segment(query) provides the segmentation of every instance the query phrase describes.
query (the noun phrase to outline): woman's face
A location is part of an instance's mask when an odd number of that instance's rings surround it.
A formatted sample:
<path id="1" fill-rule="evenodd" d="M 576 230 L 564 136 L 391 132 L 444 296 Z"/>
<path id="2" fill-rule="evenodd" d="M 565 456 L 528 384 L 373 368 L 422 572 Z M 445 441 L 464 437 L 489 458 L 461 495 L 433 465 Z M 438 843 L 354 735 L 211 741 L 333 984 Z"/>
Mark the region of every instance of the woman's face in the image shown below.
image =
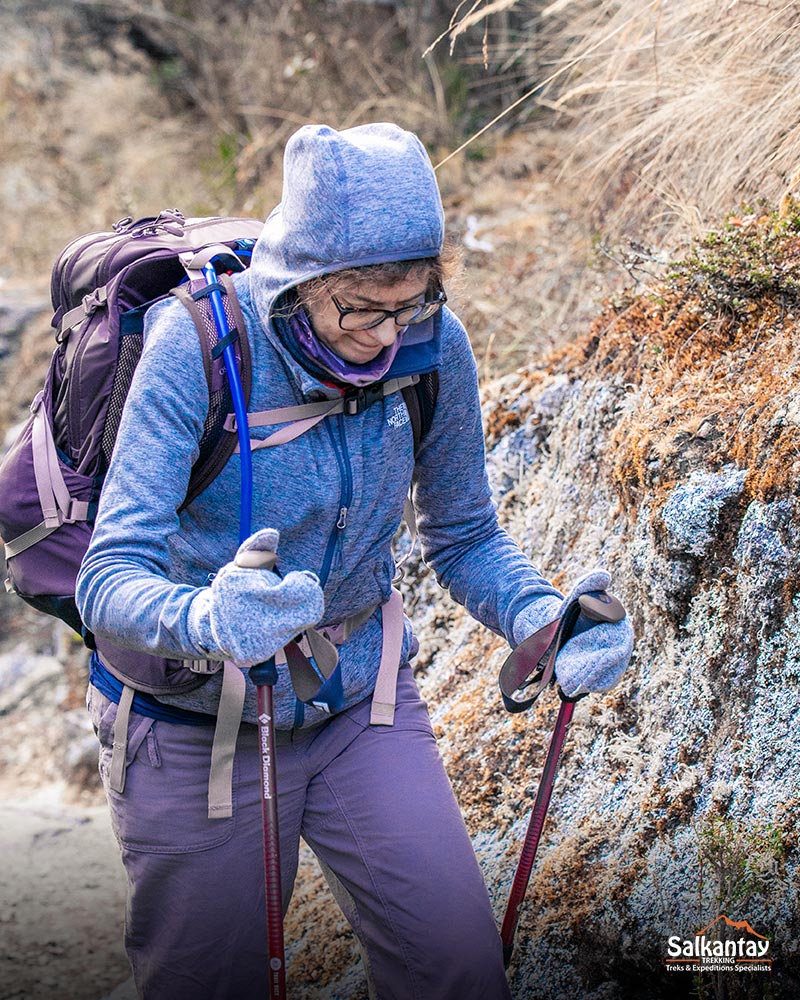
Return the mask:
<path id="1" fill-rule="evenodd" d="M 366 330 L 342 330 L 339 324 L 340 314 L 333 297 L 341 307 L 349 309 L 380 310 L 394 311 L 424 301 L 431 270 L 422 267 L 400 282 L 391 284 L 357 283 L 350 281 L 337 283 L 335 276 L 329 279 L 310 296 L 305 297 L 301 287 L 300 297 L 310 317 L 314 333 L 326 346 L 344 360 L 356 364 L 366 364 L 375 358 L 383 349 L 392 345 L 403 328 L 397 325 L 394 317 L 386 317 L 379 325 Z"/>

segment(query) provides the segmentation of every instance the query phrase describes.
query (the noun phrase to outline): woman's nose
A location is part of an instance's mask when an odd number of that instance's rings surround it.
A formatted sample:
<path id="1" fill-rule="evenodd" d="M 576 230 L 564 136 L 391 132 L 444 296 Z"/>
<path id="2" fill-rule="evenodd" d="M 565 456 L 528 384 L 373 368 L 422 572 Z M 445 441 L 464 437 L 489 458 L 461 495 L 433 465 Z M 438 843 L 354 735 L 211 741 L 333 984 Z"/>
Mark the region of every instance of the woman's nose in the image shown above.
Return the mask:
<path id="1" fill-rule="evenodd" d="M 395 322 L 394 317 L 387 317 L 381 324 L 368 330 L 371 336 L 384 347 L 389 347 L 394 343 L 401 329 Z"/>

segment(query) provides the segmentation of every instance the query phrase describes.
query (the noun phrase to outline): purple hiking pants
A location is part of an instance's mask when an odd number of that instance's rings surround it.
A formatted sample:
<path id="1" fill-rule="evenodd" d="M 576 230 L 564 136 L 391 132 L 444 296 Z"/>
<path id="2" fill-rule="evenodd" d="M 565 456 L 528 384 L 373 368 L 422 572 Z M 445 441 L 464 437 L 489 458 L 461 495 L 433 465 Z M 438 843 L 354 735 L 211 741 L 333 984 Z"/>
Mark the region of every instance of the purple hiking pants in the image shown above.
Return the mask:
<path id="1" fill-rule="evenodd" d="M 371 996 L 386 1000 L 509 1000 L 501 944 L 480 869 L 436 746 L 425 703 L 421 700 L 410 667 L 399 674 L 395 725 L 391 727 L 369 726 L 369 699 L 314 730 L 299 733 L 276 751 L 284 911 L 291 897 L 301 836 L 316 854 L 365 954 Z M 259 767 L 256 727 L 242 724 L 234 765 L 232 818 L 207 820 L 207 785 L 213 729 L 151 721 L 131 713 L 128 774 L 123 796 L 107 788 L 116 705 L 90 687 L 89 708 L 101 742 L 100 766 L 129 884 L 125 944 L 142 1000 L 263 1000 L 268 994 Z M 300 997 L 291 988 L 291 964 L 288 969 L 289 996 Z"/>

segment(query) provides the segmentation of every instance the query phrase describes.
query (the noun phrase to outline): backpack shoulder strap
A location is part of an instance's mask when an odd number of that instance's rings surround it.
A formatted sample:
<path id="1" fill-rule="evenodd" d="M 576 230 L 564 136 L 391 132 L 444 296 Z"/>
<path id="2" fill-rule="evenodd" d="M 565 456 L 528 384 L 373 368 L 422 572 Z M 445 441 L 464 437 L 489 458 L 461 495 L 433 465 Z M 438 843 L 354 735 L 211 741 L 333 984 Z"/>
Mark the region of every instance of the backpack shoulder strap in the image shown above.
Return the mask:
<path id="1" fill-rule="evenodd" d="M 200 445 L 200 454 L 192 470 L 186 497 L 180 509 L 181 511 L 213 482 L 236 449 L 238 436 L 225 430 L 225 419 L 232 408 L 232 397 L 223 366 L 222 351 L 225 345 L 220 342 L 208 294 L 211 287 L 201 280 L 173 290 L 173 294 L 182 302 L 192 316 L 199 338 L 209 391 L 209 408 Z M 250 346 L 246 327 L 233 283 L 229 275 L 221 275 L 218 280 L 230 332 L 227 340 L 236 344 L 236 351 L 245 404 L 249 404 L 252 381 L 252 368 Z"/>
<path id="2" fill-rule="evenodd" d="M 402 394 L 408 410 L 412 426 L 415 458 L 418 454 L 422 443 L 432 424 L 438 392 L 439 382 L 438 369 L 422 374 L 418 382 L 403 389 Z"/>
<path id="3" fill-rule="evenodd" d="M 412 426 L 414 455 L 416 460 L 425 437 L 432 426 L 439 386 L 439 376 L 438 369 L 421 374 L 415 383 L 402 389 L 402 394 L 407 407 Z M 403 516 L 411 538 L 411 547 L 396 565 L 395 584 L 403 578 L 403 565 L 410 558 L 416 547 L 418 534 L 415 509 L 410 488 L 403 507 Z"/>

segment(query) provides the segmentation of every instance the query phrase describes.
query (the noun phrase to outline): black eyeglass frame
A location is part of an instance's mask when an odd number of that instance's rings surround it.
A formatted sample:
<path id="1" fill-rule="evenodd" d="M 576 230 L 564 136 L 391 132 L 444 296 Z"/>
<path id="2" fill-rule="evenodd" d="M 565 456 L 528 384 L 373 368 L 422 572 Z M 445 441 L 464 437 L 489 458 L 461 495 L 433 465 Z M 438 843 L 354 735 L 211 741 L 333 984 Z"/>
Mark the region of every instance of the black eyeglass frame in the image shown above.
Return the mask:
<path id="1" fill-rule="evenodd" d="M 415 305 L 404 306 L 396 310 L 388 310 L 347 307 L 342 305 L 333 293 L 329 293 L 339 315 L 338 325 L 344 332 L 355 332 L 372 329 L 378 326 L 391 316 L 394 320 L 396 325 L 402 327 L 419 324 L 434 315 L 447 301 L 447 296 L 443 289 L 439 289 L 435 298 L 427 298 L 422 302 Z M 374 314 L 378 319 L 365 326 L 353 327 L 347 327 L 343 325 L 346 316 L 360 313 Z M 398 322 L 398 317 L 404 313 L 412 313 L 406 321 Z"/>

